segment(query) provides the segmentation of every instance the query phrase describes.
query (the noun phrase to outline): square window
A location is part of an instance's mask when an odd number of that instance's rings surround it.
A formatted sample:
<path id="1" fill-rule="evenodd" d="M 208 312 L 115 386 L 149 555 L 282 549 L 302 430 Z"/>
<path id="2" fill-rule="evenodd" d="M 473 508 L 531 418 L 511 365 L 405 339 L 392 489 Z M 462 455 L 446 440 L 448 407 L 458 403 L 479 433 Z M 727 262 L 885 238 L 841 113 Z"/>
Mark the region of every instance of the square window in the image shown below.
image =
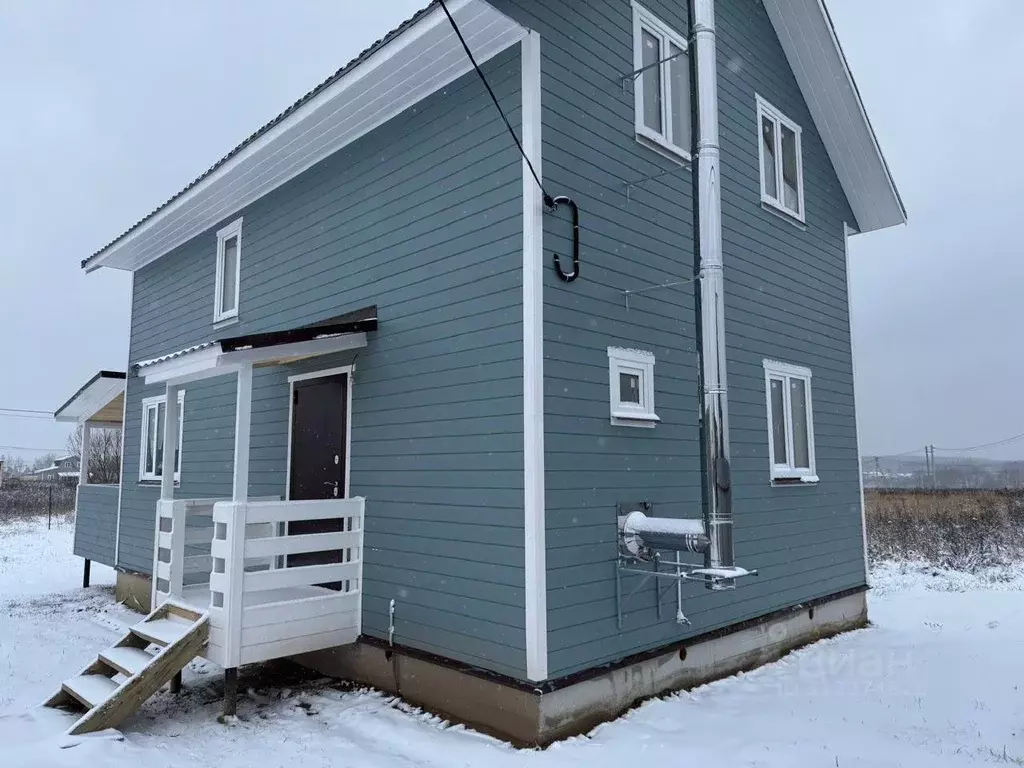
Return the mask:
<path id="1" fill-rule="evenodd" d="M 813 424 L 811 397 L 811 373 L 809 369 L 764 359 L 763 364 L 765 373 L 771 480 L 776 483 L 795 482 L 813 483 L 818 481 L 815 468 Z"/>
<path id="2" fill-rule="evenodd" d="M 652 427 L 660 420 L 654 410 L 654 387 L 653 383 L 655 358 L 652 353 L 640 350 L 609 347 L 607 351 L 609 360 L 610 410 L 611 424 L 620 426 Z"/>
<path id="3" fill-rule="evenodd" d="M 240 249 L 242 218 L 239 218 L 217 232 L 216 277 L 214 323 L 238 316 L 240 268 Z"/>
<path id="4" fill-rule="evenodd" d="M 804 193 L 802 167 L 801 128 L 758 95 L 757 105 L 761 186 L 762 203 L 776 208 L 800 221 L 804 221 Z"/>
<path id="5" fill-rule="evenodd" d="M 140 460 L 140 481 L 158 481 L 162 478 L 164 447 L 164 425 L 166 414 L 166 395 L 144 399 L 143 410 Z M 184 390 L 178 392 L 178 443 L 175 453 L 175 481 L 180 480 L 181 460 L 181 450 L 184 420 Z"/>
<path id="6" fill-rule="evenodd" d="M 652 142 L 685 159 L 690 160 L 691 138 L 690 76 L 687 39 L 635 2 L 633 6 L 634 59 L 635 129 L 638 137 Z"/>
<path id="7" fill-rule="evenodd" d="M 620 371 L 620 401 L 624 403 L 633 403 L 637 405 L 641 404 L 640 388 L 641 376 L 637 374 L 628 373 Z"/>

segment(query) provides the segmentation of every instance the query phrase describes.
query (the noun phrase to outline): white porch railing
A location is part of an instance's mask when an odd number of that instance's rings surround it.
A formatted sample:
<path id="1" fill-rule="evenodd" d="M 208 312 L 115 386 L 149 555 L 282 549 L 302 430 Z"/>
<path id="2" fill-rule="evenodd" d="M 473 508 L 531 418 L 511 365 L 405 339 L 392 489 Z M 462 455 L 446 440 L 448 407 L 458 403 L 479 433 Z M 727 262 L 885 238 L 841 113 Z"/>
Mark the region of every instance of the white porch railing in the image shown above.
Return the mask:
<path id="1" fill-rule="evenodd" d="M 155 608 L 169 597 L 182 598 L 185 583 L 208 582 L 212 561 L 209 550 L 213 535 L 212 512 L 216 499 L 174 499 L 157 501 L 156 533 L 154 545 L 154 563 L 152 593 L 152 604 Z"/>
<path id="2" fill-rule="evenodd" d="M 226 668 L 354 642 L 361 632 L 362 558 L 364 501 L 360 498 L 330 500 L 217 502 L 213 508 L 214 536 L 211 546 L 212 557 L 209 658 Z M 279 535 L 291 522 L 334 519 L 339 530 L 322 533 Z M 290 555 L 331 552 L 339 561 L 326 564 L 284 567 Z M 338 589 L 318 585 L 334 584 Z"/>
<path id="3" fill-rule="evenodd" d="M 154 553 L 153 606 L 157 606 L 172 596 L 210 613 L 209 644 L 204 656 L 226 668 L 351 643 L 361 632 L 361 593 L 364 502 L 363 498 L 304 501 L 258 500 L 235 502 L 212 499 L 181 499 L 158 501 Z M 289 523 L 315 520 L 336 521 L 331 532 L 285 535 Z M 329 553 L 338 562 L 288 567 L 287 557 L 309 553 Z"/>

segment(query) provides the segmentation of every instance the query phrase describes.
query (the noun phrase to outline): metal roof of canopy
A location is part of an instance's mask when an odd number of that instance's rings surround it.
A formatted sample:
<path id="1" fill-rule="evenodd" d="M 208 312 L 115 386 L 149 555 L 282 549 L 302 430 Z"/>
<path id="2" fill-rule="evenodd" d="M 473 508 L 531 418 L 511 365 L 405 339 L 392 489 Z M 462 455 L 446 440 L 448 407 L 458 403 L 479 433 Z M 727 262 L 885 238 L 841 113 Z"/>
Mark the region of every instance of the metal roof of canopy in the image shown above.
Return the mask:
<path id="1" fill-rule="evenodd" d="M 81 423 L 85 421 L 103 422 L 113 424 L 122 424 L 123 412 L 126 372 L 108 371 L 104 370 L 97 373 L 66 402 L 55 411 L 54 417 L 57 422 Z"/>
<path id="2" fill-rule="evenodd" d="M 204 342 L 155 358 L 138 362 L 133 366 L 147 383 L 183 383 L 233 373 L 243 365 L 261 366 L 282 364 L 302 359 L 351 350 L 367 346 L 366 333 L 378 329 L 377 306 L 371 306 L 316 323 L 278 330 L 231 337 Z"/>

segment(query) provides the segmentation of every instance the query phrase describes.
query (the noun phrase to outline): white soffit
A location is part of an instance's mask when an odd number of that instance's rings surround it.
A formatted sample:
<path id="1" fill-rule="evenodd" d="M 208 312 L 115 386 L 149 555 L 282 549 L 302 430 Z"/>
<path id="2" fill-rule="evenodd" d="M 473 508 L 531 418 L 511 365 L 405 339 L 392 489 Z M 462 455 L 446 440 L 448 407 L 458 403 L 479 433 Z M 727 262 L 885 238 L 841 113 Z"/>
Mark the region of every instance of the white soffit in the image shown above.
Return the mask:
<path id="1" fill-rule="evenodd" d="M 763 0 L 766 9 L 853 211 L 861 233 L 906 223 L 906 212 L 867 115 L 823 0 Z"/>
<path id="2" fill-rule="evenodd" d="M 55 420 L 59 422 L 81 423 L 94 418 L 99 414 L 103 414 L 103 421 L 120 422 L 122 418 L 122 401 L 126 383 L 126 375 L 122 372 L 101 371 L 88 382 L 54 413 Z M 108 408 L 114 404 L 113 410 Z"/>
<path id="3" fill-rule="evenodd" d="M 139 269 L 235 213 L 471 70 L 470 62 L 441 7 L 437 4 L 394 37 L 346 69 L 339 78 L 231 156 L 227 161 L 98 253 L 82 263 L 87 272 L 103 266 L 129 270 Z M 483 0 L 449 0 L 448 6 L 479 64 L 519 42 L 527 31 Z"/>

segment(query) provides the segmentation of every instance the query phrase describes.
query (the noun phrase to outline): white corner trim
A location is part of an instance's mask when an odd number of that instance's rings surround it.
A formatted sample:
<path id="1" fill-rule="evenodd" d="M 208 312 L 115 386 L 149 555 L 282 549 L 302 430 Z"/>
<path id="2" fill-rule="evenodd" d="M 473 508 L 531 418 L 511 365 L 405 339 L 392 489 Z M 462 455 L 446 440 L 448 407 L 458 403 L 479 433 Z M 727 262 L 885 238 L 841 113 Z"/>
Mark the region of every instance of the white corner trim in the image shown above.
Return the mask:
<path id="1" fill-rule="evenodd" d="M 862 531 L 862 541 L 865 575 L 866 582 L 870 579 L 870 571 L 868 557 L 868 543 L 864 495 L 863 464 L 859 426 L 857 418 L 857 394 L 856 390 L 857 372 L 857 356 L 853 332 L 854 322 L 852 302 L 850 296 L 851 277 L 850 273 L 849 240 L 853 229 L 845 222 L 843 226 L 844 254 L 846 265 L 848 318 L 851 342 L 851 367 L 853 378 L 853 390 L 855 429 L 855 438 L 858 458 L 857 465 L 859 489 L 860 512 Z"/>
<path id="2" fill-rule="evenodd" d="M 219 324 L 238 317 L 240 296 L 240 281 L 242 250 L 242 240 L 241 236 L 243 217 L 240 216 L 216 232 L 216 273 L 214 317 L 214 323 Z M 235 252 L 234 296 L 233 309 L 221 312 L 223 300 L 225 245 L 227 241 L 232 237 L 236 239 Z"/>
<path id="3" fill-rule="evenodd" d="M 543 205 L 542 194 L 524 158 L 522 165 L 523 199 L 523 350 L 524 478 L 525 631 L 527 679 L 537 682 L 548 678 L 545 491 L 543 371 Z M 522 146 L 542 179 L 541 104 L 541 69 L 540 36 L 534 31 L 522 39 Z"/>
<path id="4" fill-rule="evenodd" d="M 129 394 L 128 387 L 132 375 L 131 356 L 129 348 L 128 359 L 125 370 L 126 376 L 124 383 L 124 397 L 121 429 L 122 433 L 121 448 L 121 460 L 118 489 L 118 498 L 115 535 L 113 566 L 116 571 L 119 561 L 119 548 L 123 491 L 126 477 L 125 466 L 125 440 L 128 410 Z M 134 271 L 129 279 L 129 346 L 130 348 L 130 331 L 132 327 L 134 303 Z"/>

